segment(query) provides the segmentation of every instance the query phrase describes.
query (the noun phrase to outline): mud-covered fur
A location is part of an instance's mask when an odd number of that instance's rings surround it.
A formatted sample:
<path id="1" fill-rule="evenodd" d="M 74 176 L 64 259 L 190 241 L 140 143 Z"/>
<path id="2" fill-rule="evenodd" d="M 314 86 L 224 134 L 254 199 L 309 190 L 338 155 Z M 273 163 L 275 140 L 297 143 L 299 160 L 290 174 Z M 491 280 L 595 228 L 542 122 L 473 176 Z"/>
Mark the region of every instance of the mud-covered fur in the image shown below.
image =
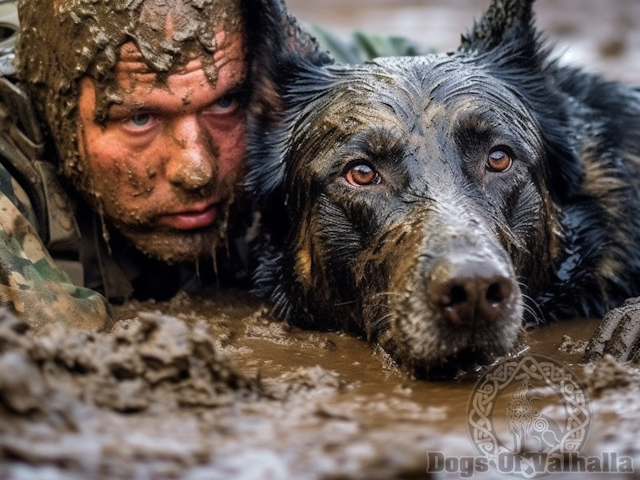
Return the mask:
<path id="1" fill-rule="evenodd" d="M 276 314 L 294 324 L 312 328 L 343 329 L 362 334 L 388 351 L 396 360 L 420 372 L 488 360 L 513 349 L 522 325 L 564 317 L 599 317 L 631 295 L 639 295 L 640 263 L 640 92 L 557 63 L 534 26 L 531 0 L 495 0 L 483 18 L 475 23 L 456 52 L 419 57 L 387 58 L 358 66 L 334 65 L 294 23 L 280 3 L 264 0 L 249 13 L 252 48 L 258 47 L 254 68 L 271 74 L 254 78 L 259 99 L 254 108 L 251 129 L 248 186 L 262 212 L 266 238 L 256 276 L 257 290 L 274 302 Z"/>

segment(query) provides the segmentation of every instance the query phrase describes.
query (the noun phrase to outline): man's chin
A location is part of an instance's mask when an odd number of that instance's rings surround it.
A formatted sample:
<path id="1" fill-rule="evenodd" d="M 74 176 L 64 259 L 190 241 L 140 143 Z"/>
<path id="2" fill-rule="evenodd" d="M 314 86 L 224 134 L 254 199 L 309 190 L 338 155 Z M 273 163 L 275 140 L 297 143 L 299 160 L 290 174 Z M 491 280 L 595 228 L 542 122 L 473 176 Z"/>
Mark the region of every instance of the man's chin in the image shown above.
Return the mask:
<path id="1" fill-rule="evenodd" d="M 139 250 L 147 256 L 171 264 L 187 262 L 194 262 L 200 259 L 214 258 L 220 246 L 227 246 L 227 236 L 238 222 L 243 223 L 242 219 L 248 210 L 241 197 L 237 195 L 228 195 L 229 202 L 219 211 L 219 215 L 212 224 L 207 227 L 191 229 L 172 228 L 167 226 L 160 226 L 151 221 L 146 224 L 124 222 L 113 217 L 107 216 L 108 223 L 113 227 Z"/>
<path id="2" fill-rule="evenodd" d="M 198 259 L 214 257 L 219 245 L 223 244 L 224 237 L 217 228 L 196 231 L 176 230 L 169 230 L 149 232 L 134 231 L 125 228 L 119 230 L 136 248 L 146 255 L 170 264 L 186 262 L 193 262 Z"/>

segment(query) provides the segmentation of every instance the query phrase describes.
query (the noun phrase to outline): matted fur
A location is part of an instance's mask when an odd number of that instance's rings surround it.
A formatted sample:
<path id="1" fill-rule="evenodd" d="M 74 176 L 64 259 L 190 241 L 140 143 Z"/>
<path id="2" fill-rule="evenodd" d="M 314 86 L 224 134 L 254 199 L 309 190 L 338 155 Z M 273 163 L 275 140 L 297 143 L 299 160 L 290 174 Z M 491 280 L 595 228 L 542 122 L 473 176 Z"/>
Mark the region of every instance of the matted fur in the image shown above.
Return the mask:
<path id="1" fill-rule="evenodd" d="M 362 334 L 418 373 L 490 359 L 512 350 L 523 325 L 573 316 L 598 317 L 630 296 L 639 294 L 640 262 L 640 95 L 639 91 L 557 63 L 534 25 L 533 0 L 495 0 L 483 18 L 464 37 L 458 51 L 421 57 L 387 58 L 356 66 L 333 64 L 295 24 L 280 2 L 263 0 L 252 5 L 248 12 L 255 69 L 270 75 L 254 78 L 257 95 L 251 124 L 248 186 L 262 212 L 265 234 L 256 281 L 257 291 L 274 302 L 274 313 L 294 324 L 312 328 L 343 329 Z M 376 174 L 371 184 L 352 184 L 353 168 Z M 492 156 L 512 159 L 505 170 L 492 168 Z M 487 297 L 468 303 L 479 281 Z M 461 304 L 455 298 L 459 279 L 464 284 Z"/>

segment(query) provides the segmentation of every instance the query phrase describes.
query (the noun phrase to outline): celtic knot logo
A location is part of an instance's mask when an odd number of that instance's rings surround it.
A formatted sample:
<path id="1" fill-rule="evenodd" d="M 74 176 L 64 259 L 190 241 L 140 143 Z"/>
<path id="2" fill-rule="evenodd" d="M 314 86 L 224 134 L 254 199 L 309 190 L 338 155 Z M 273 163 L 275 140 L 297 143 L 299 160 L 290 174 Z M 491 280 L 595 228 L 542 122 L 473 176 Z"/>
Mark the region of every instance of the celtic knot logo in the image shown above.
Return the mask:
<path id="1" fill-rule="evenodd" d="M 569 455 L 578 455 L 585 444 L 588 436 L 591 418 L 588 401 L 584 388 L 577 378 L 567 367 L 552 359 L 539 356 L 527 356 L 522 358 L 504 361 L 490 368 L 478 381 L 470 397 L 467 413 L 469 434 L 478 453 L 487 458 L 490 466 L 500 472 L 518 478 L 536 478 L 548 475 L 550 463 L 564 461 Z"/>

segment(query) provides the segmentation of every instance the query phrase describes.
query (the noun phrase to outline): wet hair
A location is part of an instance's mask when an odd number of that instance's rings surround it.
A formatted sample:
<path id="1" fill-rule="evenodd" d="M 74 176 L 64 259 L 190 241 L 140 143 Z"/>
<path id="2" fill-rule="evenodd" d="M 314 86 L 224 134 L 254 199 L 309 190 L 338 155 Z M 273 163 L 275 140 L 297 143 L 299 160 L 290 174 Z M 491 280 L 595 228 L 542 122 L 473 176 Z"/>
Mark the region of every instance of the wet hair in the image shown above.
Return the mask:
<path id="1" fill-rule="evenodd" d="M 243 27 L 240 0 L 20 0 L 18 6 L 21 29 L 16 48 L 16 75 L 33 100 L 44 127 L 44 133 L 55 146 L 63 174 L 73 182 L 79 190 L 90 191 L 89 179 L 83 174 L 77 147 L 77 117 L 80 79 L 88 75 L 96 82 L 96 121 L 105 122 L 110 105 L 121 102 L 122 95 L 115 76 L 121 45 L 132 41 L 142 54 L 142 59 L 150 70 L 157 73 L 159 85 L 171 74 L 196 57 L 200 58 L 210 82 L 215 83 L 217 76 L 213 54 L 221 46 L 216 44 L 215 30 L 223 30 L 228 33 L 241 32 Z"/>

